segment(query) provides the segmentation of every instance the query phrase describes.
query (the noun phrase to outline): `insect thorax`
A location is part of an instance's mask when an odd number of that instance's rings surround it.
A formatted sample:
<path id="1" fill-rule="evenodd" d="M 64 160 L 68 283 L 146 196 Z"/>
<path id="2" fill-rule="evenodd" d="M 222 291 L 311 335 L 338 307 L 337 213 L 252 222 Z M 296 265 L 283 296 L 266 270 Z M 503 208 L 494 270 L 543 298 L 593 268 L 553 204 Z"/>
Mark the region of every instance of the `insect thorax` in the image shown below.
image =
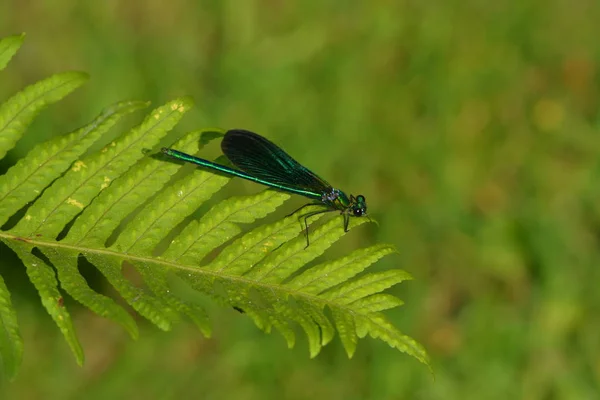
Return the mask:
<path id="1" fill-rule="evenodd" d="M 345 193 L 338 189 L 332 188 L 331 191 L 323 193 L 321 199 L 322 202 L 330 205 L 335 208 L 341 209 L 346 208 L 350 205 L 350 201 L 348 197 Z"/>

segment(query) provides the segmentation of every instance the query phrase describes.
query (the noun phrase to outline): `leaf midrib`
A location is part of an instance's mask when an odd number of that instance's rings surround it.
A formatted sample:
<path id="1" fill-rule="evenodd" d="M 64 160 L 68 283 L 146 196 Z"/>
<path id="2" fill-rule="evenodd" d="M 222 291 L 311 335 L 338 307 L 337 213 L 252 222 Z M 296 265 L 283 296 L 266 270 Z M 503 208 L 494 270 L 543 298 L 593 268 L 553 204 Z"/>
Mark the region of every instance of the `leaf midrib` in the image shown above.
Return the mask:
<path id="1" fill-rule="evenodd" d="M 370 313 L 363 313 L 350 307 L 351 304 L 342 304 L 334 302 L 314 294 L 289 289 L 284 285 L 277 285 L 251 280 L 239 275 L 234 275 L 219 273 L 219 271 L 193 266 L 186 266 L 169 261 L 140 255 L 126 254 L 108 249 L 100 249 L 80 246 L 58 242 L 50 242 L 36 239 L 26 238 L 10 234 L 5 231 L 0 233 L 0 239 L 23 242 L 35 247 L 42 248 L 46 247 L 50 248 L 67 250 L 81 254 L 92 253 L 109 257 L 114 257 L 121 258 L 125 261 L 134 261 L 159 265 L 164 267 L 222 278 L 226 278 L 230 280 L 251 286 L 256 286 L 276 291 L 305 299 L 312 304 L 318 303 L 329 306 L 334 308 L 346 310 L 349 314 L 358 314 L 368 319 Z"/>

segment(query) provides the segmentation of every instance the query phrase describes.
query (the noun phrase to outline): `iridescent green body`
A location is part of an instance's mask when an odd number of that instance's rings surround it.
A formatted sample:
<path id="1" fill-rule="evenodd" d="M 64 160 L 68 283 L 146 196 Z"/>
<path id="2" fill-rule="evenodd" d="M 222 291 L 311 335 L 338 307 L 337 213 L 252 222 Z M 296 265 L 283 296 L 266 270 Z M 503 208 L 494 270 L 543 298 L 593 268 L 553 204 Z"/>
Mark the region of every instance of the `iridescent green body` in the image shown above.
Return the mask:
<path id="1" fill-rule="evenodd" d="M 221 145 L 224 154 L 238 170 L 233 168 L 175 150 L 167 148 L 162 149 L 163 153 L 173 158 L 192 163 L 230 175 L 242 178 L 286 192 L 301 195 L 316 201 L 325 206 L 325 209 L 310 212 L 304 216 L 307 235 L 307 247 L 308 245 L 308 233 L 307 218 L 320 213 L 338 210 L 344 217 L 344 230 L 348 231 L 349 215 L 358 217 L 366 215 L 367 206 L 365 197 L 361 195 L 356 196 L 346 195 L 343 191 L 334 188 L 327 182 L 299 163 L 277 146 L 263 137 L 250 131 L 240 130 L 228 130 L 224 136 Z"/>

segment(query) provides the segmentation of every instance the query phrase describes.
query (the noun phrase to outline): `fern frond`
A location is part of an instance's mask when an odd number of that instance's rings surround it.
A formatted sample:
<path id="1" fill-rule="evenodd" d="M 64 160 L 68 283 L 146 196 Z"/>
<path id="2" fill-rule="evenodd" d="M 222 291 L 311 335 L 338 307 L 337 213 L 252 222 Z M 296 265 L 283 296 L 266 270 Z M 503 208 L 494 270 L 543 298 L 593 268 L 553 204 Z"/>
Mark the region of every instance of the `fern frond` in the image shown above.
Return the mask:
<path id="1" fill-rule="evenodd" d="M 4 241 L 17 255 L 22 261 L 26 268 L 27 275 L 41 297 L 42 303 L 61 331 L 74 354 L 78 363 L 83 365 L 84 355 L 81 346 L 74 332 L 72 321 L 68 312 L 62 303 L 62 296 L 57 287 L 58 283 L 52 268 L 44 262 L 44 260 L 32 254 L 34 246 L 26 241 L 17 239 L 13 241 Z"/>
<path id="2" fill-rule="evenodd" d="M 54 75 L 46 79 L 29 86 L 9 99 L 0 106 L 0 159 L 6 155 L 6 152 L 13 148 L 16 143 L 21 137 L 35 116 L 45 107 L 60 100 L 87 81 L 89 75 L 79 72 L 68 72 Z"/>
<path id="3" fill-rule="evenodd" d="M 125 115 L 143 107 L 148 103 L 131 101 L 118 103 L 105 109 L 94 121 L 80 129 L 67 135 L 54 138 L 46 143 L 38 145 L 25 157 L 8 170 L 6 174 L 0 177 L 0 226 L 4 224 L 9 217 L 39 195 L 54 179 L 68 169 L 74 161 Z"/>
<path id="4" fill-rule="evenodd" d="M 133 184 L 132 177 L 139 182 L 149 170 L 147 163 L 141 163 L 126 174 L 119 176 L 137 160 L 142 157 L 145 146 L 152 146 L 176 124 L 191 104 L 190 99 L 180 99 L 171 102 L 153 111 L 144 122 L 119 140 L 110 144 L 99 152 L 91 155 L 75 163 L 69 171 L 52 185 L 28 212 L 14 230 L 25 236 L 32 234 L 34 229 L 37 235 L 55 237 L 64 227 L 64 221 L 74 217 L 96 196 L 95 203 L 84 211 L 73 228 L 76 235 L 69 234 L 62 242 L 75 244 L 88 239 L 91 246 L 104 246 L 104 241 L 116 226 L 110 222 L 115 220 L 115 211 L 119 215 L 132 205 L 130 196 L 122 205 L 116 206 L 113 200 L 115 196 L 119 198 L 127 191 L 125 185 Z M 131 317 L 111 299 L 96 293 L 89 288 L 78 272 L 77 263 L 81 251 L 67 251 L 57 252 L 56 249 L 46 250 L 42 248 L 42 252 L 52 261 L 56 268 L 64 290 L 74 298 L 100 315 L 108 317 L 124 326 L 133 337 L 137 337 L 137 329 Z M 160 305 L 151 299 L 125 279 L 121 273 L 122 258 L 104 257 L 97 266 L 109 281 L 138 312 L 147 317 L 164 329 L 169 329 L 171 318 L 165 317 Z M 91 231 L 97 235 L 88 235 L 81 231 L 91 225 L 95 225 Z M 100 192 L 111 186 L 105 196 L 98 196 Z M 112 186 L 112 177 L 119 177 L 118 182 Z M 45 196 L 49 199 L 50 205 L 44 204 Z M 157 184 L 151 179 L 146 179 L 146 183 Z M 91 262 L 95 261 L 93 253 L 88 258 Z M 103 219 L 97 219 L 101 213 Z"/>
<path id="5" fill-rule="evenodd" d="M 71 169 L 53 183 L 27 212 L 25 216 L 13 230 L 17 235 L 29 236 L 34 233 L 46 237 L 53 238 L 57 236 L 65 226 L 65 221 L 70 221 L 86 207 L 96 195 L 105 189 L 121 174 L 137 161 L 144 156 L 143 149 L 154 146 L 180 119 L 182 115 L 191 105 L 191 99 L 177 99 L 155 110 L 145 119 L 143 123 L 118 140 L 111 143 L 99 152 L 90 155 L 74 163 Z"/>
<path id="6" fill-rule="evenodd" d="M 0 72 L 4 69 L 8 63 L 21 46 L 24 40 L 25 34 L 16 35 L 10 36 L 0 39 Z"/>
<path id="7" fill-rule="evenodd" d="M 199 220 L 191 222 L 171 243 L 169 247 L 161 257 L 170 261 L 184 263 L 193 263 L 204 258 L 210 250 L 220 246 L 241 232 L 240 223 L 251 223 L 263 217 L 272 212 L 286 200 L 290 197 L 285 194 L 267 190 L 255 195 L 244 197 L 236 197 L 221 202 Z"/>
<path id="8" fill-rule="evenodd" d="M 222 304 L 242 309 L 262 331 L 278 330 L 291 348 L 295 344 L 298 327 L 305 333 L 311 358 L 338 334 L 348 355 L 353 356 L 359 338 L 369 335 L 428 364 L 427 354 L 419 344 L 396 329 L 381 312 L 402 305 L 402 301 L 383 291 L 411 277 L 408 273 L 397 269 L 372 273 L 367 269 L 380 259 L 395 252 L 394 247 L 383 244 L 357 250 L 343 258 L 307 266 L 345 234 L 340 215 L 314 227 L 323 213 L 313 218 L 310 228 L 310 245 L 307 249 L 302 220 L 295 214 L 244 232 L 244 225 L 254 223 L 272 213 L 290 196 L 270 189 L 253 195 L 230 198 L 217 204 L 197 219 L 192 218 L 196 210 L 227 184 L 229 177 L 166 160 L 162 155 L 147 155 L 179 121 L 192 104 L 190 98 L 180 98 L 150 112 L 143 122 L 97 152 L 89 150 L 122 116 L 147 105 L 141 102 L 122 102 L 107 108 L 94 121 L 80 129 L 37 146 L 0 179 L 0 237 L 20 258 L 45 307 L 60 329 L 79 363 L 83 363 L 83 352 L 62 297 L 64 292 L 94 312 L 118 323 L 134 338 L 138 335 L 137 325 L 131 315 L 111 298 L 91 289 L 79 270 L 79 262 L 84 258 L 96 267 L 127 303 L 141 315 L 165 331 L 183 316 L 190 318 L 205 336 L 210 336 L 211 329 L 206 311 L 200 305 L 182 296 L 170 287 L 174 279 Z M 65 95 L 85 80 L 83 74 L 60 74 L 27 88 L 0 107 L 0 155 L 11 148 L 39 109 Z M 0 276 L 0 352 L 5 368 L 13 377 L 21 360 L 23 348 L 8 290 Z M 172 146 L 191 154 L 223 132 L 215 129 L 187 133 Z M 139 274 L 142 282 L 134 282 L 123 275 L 123 266 L 132 266 Z M 352 218 L 350 229 L 367 222 L 365 218 Z"/>
<path id="9" fill-rule="evenodd" d="M 16 312 L 12 305 L 10 294 L 3 278 L 0 275 L 0 355 L 2 359 L 4 367 L 8 376 L 13 377 L 16 375 L 18 366 L 23 354 L 23 344 L 22 339 L 19 333 L 17 317 Z"/>

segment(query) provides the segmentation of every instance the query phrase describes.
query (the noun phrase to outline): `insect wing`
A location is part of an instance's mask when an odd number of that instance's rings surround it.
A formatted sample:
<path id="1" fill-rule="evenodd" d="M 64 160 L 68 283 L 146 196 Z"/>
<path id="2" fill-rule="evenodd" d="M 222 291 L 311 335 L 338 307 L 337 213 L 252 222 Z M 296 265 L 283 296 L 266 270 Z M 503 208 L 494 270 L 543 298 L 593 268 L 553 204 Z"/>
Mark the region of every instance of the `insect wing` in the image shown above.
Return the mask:
<path id="1" fill-rule="evenodd" d="M 300 164 L 275 144 L 261 136 L 252 132 L 243 130 L 230 130 L 225 135 L 221 144 L 222 151 L 235 166 L 249 174 L 263 180 L 283 186 L 312 191 L 319 196 L 323 193 L 331 190 L 331 185 Z"/>

